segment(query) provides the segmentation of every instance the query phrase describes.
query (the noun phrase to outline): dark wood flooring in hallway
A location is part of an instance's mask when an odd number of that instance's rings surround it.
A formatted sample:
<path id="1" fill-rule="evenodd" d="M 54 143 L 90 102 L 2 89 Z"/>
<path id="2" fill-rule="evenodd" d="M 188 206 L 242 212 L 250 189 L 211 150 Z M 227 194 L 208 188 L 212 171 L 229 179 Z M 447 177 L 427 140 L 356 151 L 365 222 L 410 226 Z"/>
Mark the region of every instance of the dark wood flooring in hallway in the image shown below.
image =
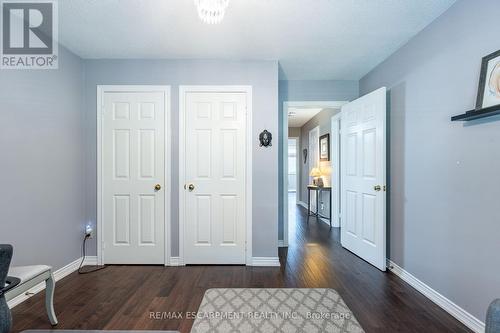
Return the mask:
<path id="1" fill-rule="evenodd" d="M 281 267 L 206 266 L 171 267 L 149 266 L 109 266 L 105 269 L 91 274 L 81 275 L 73 273 L 56 284 L 55 307 L 59 322 L 57 329 L 179 330 L 188 333 L 193 322 L 187 318 L 157 319 L 151 318 L 151 312 L 181 312 L 196 311 L 206 290 L 210 288 L 245 287 L 327 287 L 337 290 L 355 315 L 366 332 L 470 332 L 466 327 L 393 274 L 380 271 L 341 247 L 339 240 L 339 229 L 329 229 L 327 224 L 312 218 L 306 224 L 306 210 L 292 204 L 289 248 L 281 248 L 279 252 Z M 51 329 L 44 308 L 44 293 L 41 292 L 13 309 L 14 333 L 27 329 Z"/>

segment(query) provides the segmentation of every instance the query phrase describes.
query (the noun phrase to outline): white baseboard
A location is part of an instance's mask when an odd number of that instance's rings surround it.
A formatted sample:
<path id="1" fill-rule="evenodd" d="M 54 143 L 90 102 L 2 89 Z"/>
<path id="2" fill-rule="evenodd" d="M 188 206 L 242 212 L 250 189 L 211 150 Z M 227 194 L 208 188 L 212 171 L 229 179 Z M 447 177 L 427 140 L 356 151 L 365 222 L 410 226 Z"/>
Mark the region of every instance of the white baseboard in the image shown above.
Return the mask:
<path id="1" fill-rule="evenodd" d="M 252 258 L 252 262 L 250 266 L 255 266 L 268 267 L 270 266 L 275 267 L 280 266 L 279 257 L 254 257 Z"/>
<path id="2" fill-rule="evenodd" d="M 169 267 L 170 266 L 184 266 L 184 264 L 181 258 L 179 257 L 170 257 Z"/>
<path id="3" fill-rule="evenodd" d="M 87 256 L 84 261 L 83 266 L 96 266 L 98 265 L 98 261 L 97 256 Z"/>
<path id="4" fill-rule="evenodd" d="M 249 266 L 261 266 L 265 267 L 272 266 L 278 266 L 280 265 L 280 261 L 278 257 L 253 257 L 251 263 L 246 265 Z M 170 257 L 170 261 L 169 266 L 185 266 L 184 261 L 183 263 L 182 258 L 178 257 Z"/>
<path id="5" fill-rule="evenodd" d="M 279 259 L 278 257 L 253 257 L 251 263 L 246 265 L 249 266 L 261 266 L 265 267 L 272 266 L 280 266 Z M 170 259 L 169 266 L 185 266 L 184 262 L 183 262 L 182 258 L 178 257 L 171 257 Z"/>
<path id="6" fill-rule="evenodd" d="M 30 289 L 23 294 L 19 295 L 8 301 L 9 308 L 13 308 L 31 297 L 45 289 L 45 283 L 43 282 L 35 286 Z M 72 273 L 78 270 L 78 268 L 83 258 L 78 258 L 65 266 L 53 272 L 54 278 L 56 282 L 62 279 Z M 87 256 L 84 261 L 83 266 L 90 265 L 97 265 L 97 256 Z"/>
<path id="7" fill-rule="evenodd" d="M 330 221 L 328 219 L 321 217 L 320 216 L 320 221 L 321 221 L 328 225 L 329 227 L 330 225 Z M 333 225 L 332 226 L 333 228 Z"/>
<path id="8" fill-rule="evenodd" d="M 436 304 L 446 311 L 473 331 L 479 333 L 485 331 L 485 324 L 462 308 L 424 283 L 414 276 L 390 260 L 387 260 L 387 265 L 390 271 L 399 277 Z"/>

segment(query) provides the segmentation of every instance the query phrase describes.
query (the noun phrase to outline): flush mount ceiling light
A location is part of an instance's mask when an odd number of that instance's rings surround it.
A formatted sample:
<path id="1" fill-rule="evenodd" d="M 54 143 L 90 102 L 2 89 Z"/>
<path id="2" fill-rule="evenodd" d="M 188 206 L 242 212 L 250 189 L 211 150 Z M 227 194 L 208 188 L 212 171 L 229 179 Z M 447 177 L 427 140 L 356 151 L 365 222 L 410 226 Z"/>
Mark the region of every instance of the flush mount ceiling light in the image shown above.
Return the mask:
<path id="1" fill-rule="evenodd" d="M 229 3 L 229 0 L 194 0 L 197 7 L 199 18 L 204 22 L 208 24 L 217 24 L 221 22 L 224 17 L 224 15 Z"/>

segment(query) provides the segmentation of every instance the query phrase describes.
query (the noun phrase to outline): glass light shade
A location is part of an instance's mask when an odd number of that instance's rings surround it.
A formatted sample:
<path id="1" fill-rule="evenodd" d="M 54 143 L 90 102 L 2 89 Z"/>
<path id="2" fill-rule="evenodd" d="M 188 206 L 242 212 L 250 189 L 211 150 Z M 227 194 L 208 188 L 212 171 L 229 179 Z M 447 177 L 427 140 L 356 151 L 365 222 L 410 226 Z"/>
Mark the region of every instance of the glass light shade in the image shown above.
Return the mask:
<path id="1" fill-rule="evenodd" d="M 321 176 L 321 172 L 319 168 L 312 168 L 310 172 L 310 176 L 313 177 L 319 177 Z"/>
<path id="2" fill-rule="evenodd" d="M 199 18 L 204 22 L 208 24 L 217 24 L 221 22 L 224 17 L 226 9 L 229 3 L 229 0 L 194 0 L 197 7 Z"/>
<path id="3" fill-rule="evenodd" d="M 332 167 L 322 167 L 321 169 L 320 167 L 321 174 L 322 176 L 326 176 L 331 175 L 332 171 Z"/>

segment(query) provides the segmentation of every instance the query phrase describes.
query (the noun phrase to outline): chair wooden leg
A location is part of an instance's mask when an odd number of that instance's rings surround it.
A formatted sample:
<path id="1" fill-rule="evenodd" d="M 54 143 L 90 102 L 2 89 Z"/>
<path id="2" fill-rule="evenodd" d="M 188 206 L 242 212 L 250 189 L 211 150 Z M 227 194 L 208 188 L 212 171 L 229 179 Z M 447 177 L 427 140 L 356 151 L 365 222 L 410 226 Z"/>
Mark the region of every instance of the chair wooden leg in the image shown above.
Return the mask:
<path id="1" fill-rule="evenodd" d="M 52 325 L 57 325 L 58 321 L 55 314 L 53 303 L 54 294 L 55 286 L 55 282 L 53 274 L 51 273 L 50 277 L 46 280 L 46 308 L 47 314 Z"/>

